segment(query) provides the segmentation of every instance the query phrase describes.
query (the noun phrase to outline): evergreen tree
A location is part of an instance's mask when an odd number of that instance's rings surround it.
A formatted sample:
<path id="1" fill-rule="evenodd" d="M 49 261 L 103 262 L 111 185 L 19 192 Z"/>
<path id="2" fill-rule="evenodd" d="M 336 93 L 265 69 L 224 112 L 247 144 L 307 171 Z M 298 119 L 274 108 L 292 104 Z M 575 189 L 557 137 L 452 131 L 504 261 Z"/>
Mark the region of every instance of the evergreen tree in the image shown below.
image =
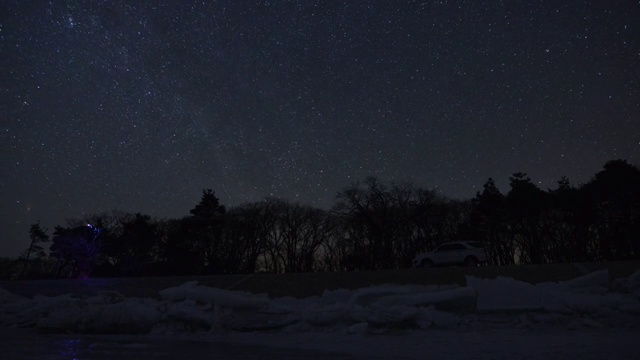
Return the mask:
<path id="1" fill-rule="evenodd" d="M 222 243 L 224 220 L 226 209 L 219 201 L 212 189 L 203 190 L 200 202 L 190 211 L 192 217 L 186 219 L 188 226 L 188 235 L 196 253 L 200 255 L 199 263 L 203 265 L 205 273 L 222 273 L 225 261 L 224 247 Z"/>
<path id="2" fill-rule="evenodd" d="M 508 231 L 505 200 L 505 196 L 500 192 L 492 178 L 488 178 L 483 187 L 483 191 L 477 193 L 475 198 L 472 200 L 473 208 L 470 220 L 472 224 L 474 239 L 478 240 L 483 242 L 489 258 L 489 262 L 496 265 L 508 265 L 514 263 L 515 247 L 513 237 L 509 235 Z"/>
<path id="3" fill-rule="evenodd" d="M 518 247 L 521 263 L 541 263 L 546 262 L 544 256 L 544 250 L 547 245 L 543 243 L 545 239 L 543 238 L 540 225 L 540 221 L 543 211 L 548 208 L 548 194 L 537 187 L 526 174 L 518 172 L 513 174 L 510 178 L 510 183 L 511 189 L 507 195 L 506 202 L 508 212 L 513 233 L 516 237 L 518 241 Z"/>
<path id="4" fill-rule="evenodd" d="M 122 232 L 118 238 L 116 243 L 120 252 L 119 256 L 121 257 L 120 267 L 121 274 L 127 276 L 137 276 L 148 275 L 149 266 L 155 258 L 155 252 L 157 249 L 157 243 L 158 227 L 156 222 L 152 221 L 151 217 L 137 212 L 132 218 L 126 220 L 122 225 Z"/>
<path id="5" fill-rule="evenodd" d="M 593 213 L 593 221 L 591 234 L 591 242 L 595 245 L 593 250 L 596 260 L 640 259 L 640 169 L 624 160 L 613 160 L 606 163 L 603 170 L 599 172 L 581 189 L 582 195 L 587 199 L 585 206 L 591 209 Z"/>

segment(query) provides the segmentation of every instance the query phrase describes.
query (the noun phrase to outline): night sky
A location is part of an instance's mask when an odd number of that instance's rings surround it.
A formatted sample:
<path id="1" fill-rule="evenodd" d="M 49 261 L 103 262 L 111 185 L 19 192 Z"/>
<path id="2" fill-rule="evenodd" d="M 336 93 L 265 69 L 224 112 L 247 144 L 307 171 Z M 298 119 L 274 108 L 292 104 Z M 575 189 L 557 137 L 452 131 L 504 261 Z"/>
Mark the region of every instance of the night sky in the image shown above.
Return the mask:
<path id="1" fill-rule="evenodd" d="M 372 175 L 387 183 L 409 181 L 455 199 L 471 199 L 490 176 L 506 194 L 509 175 L 522 170 L 545 191 L 564 175 L 575 185 L 588 181 L 608 160 L 622 158 L 637 166 L 640 161 L 640 9 L 639 1 L 536 1 L 530 6 L 518 1 L 216 1 L 147 1 L 0 1 L 2 128 L 0 256 L 16 256 L 28 246 L 29 225 L 39 220 L 51 232 L 55 225 L 66 225 L 65 219 L 114 209 L 172 218 L 188 215 L 206 187 L 213 189 L 223 205 L 231 206 L 271 196 L 329 209 L 339 189 Z"/>

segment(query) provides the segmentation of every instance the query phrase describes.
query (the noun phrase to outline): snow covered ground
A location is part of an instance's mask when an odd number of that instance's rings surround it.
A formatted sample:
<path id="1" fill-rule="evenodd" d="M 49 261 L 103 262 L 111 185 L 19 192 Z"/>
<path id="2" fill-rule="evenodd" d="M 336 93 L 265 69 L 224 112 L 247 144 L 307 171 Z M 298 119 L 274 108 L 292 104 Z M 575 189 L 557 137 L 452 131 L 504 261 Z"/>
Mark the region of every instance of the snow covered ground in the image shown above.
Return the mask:
<path id="1" fill-rule="evenodd" d="M 350 290 L 325 291 L 322 295 L 303 299 L 279 298 L 204 287 L 192 282 L 160 291 L 160 298 L 126 298 L 115 291 L 106 291 L 92 297 L 80 298 L 70 294 L 52 297 L 39 296 L 25 298 L 0 289 L 0 343 L 2 349 L 14 349 L 9 358 L 98 359 L 118 357 L 122 360 L 140 358 L 168 359 L 177 357 L 229 359 L 251 358 L 258 359 L 414 359 L 437 358 L 493 359 L 500 358 L 536 359 L 563 359 L 640 358 L 640 273 L 610 283 L 608 271 L 604 270 L 566 282 L 531 284 L 507 278 L 483 279 L 467 277 L 467 286 L 433 286 L 389 285 Z"/>

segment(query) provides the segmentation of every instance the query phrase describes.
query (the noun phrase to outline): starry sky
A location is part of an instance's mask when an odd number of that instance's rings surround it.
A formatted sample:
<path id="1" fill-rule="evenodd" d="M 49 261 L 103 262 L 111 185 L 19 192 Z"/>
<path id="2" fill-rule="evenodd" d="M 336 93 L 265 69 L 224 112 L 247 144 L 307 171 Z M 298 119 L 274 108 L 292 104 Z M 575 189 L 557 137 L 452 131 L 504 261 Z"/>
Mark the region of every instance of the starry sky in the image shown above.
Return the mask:
<path id="1" fill-rule="evenodd" d="M 563 174 L 575 185 L 588 181 L 608 160 L 621 158 L 637 165 L 640 161 L 640 20 L 639 1 L 497 1 L 243 1 L 2 1 L 0 5 L 2 148 L 0 256 L 16 256 L 28 246 L 28 226 L 38 220 L 51 231 L 55 225 L 66 225 L 65 219 L 114 209 L 172 218 L 188 215 L 206 188 L 214 189 L 222 204 L 231 206 L 272 196 L 330 209 L 338 190 L 372 175 L 387 183 L 409 181 L 457 200 L 472 198 L 490 176 L 506 194 L 509 174 L 524 171 L 543 189 L 553 188 Z"/>

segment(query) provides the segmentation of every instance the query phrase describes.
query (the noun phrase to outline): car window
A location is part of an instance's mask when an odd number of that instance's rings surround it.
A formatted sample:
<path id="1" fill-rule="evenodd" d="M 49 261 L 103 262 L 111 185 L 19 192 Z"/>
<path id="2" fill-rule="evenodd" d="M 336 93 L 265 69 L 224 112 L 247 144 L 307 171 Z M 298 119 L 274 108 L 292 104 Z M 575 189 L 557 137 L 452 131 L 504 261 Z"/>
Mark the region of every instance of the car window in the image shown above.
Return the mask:
<path id="1" fill-rule="evenodd" d="M 442 245 L 440 246 L 434 251 L 439 252 L 448 251 L 448 249 L 449 245 Z"/>
<path id="2" fill-rule="evenodd" d="M 436 251 L 438 252 L 449 251 L 464 250 L 466 249 L 463 245 L 459 244 L 447 244 L 439 247 Z"/>

